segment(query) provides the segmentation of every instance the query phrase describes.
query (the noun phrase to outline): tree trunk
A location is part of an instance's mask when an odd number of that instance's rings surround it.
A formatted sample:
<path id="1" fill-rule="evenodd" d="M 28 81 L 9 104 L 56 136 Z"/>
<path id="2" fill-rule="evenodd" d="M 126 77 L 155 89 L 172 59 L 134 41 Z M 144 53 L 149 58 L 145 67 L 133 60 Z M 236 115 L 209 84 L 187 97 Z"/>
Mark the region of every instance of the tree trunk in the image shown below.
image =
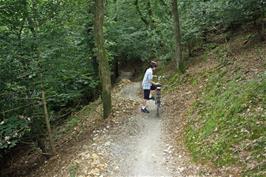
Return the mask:
<path id="1" fill-rule="evenodd" d="M 188 49 L 188 56 L 191 57 L 192 57 L 192 42 L 189 41 L 187 45 Z"/>
<path id="2" fill-rule="evenodd" d="M 34 41 L 32 45 L 32 50 L 35 54 L 36 59 L 39 61 L 38 65 L 40 72 L 40 77 L 41 83 L 40 87 L 41 91 L 43 108 L 44 113 L 44 117 L 47 130 L 48 137 L 52 153 L 52 155 L 55 155 L 56 153 L 54 142 L 52 137 L 52 133 L 50 124 L 48 111 L 44 88 L 43 79 L 42 69 L 41 62 L 42 59 L 40 54 L 38 42 L 37 43 L 38 35 L 38 25 L 37 20 L 36 20 L 38 15 L 37 6 L 37 1 L 35 0 L 31 0 L 32 6 L 28 9 L 32 11 L 32 15 L 31 16 L 29 12 L 28 14 L 28 18 L 29 28 L 32 34 Z M 42 144 L 42 140 L 40 138 L 38 144 Z"/>
<path id="3" fill-rule="evenodd" d="M 264 22 L 262 19 L 261 27 L 261 31 L 260 35 L 261 41 L 265 41 L 265 27 Z"/>
<path id="4" fill-rule="evenodd" d="M 173 22 L 174 26 L 175 42 L 175 57 L 174 57 L 176 61 L 176 66 L 179 71 L 183 72 L 183 63 L 182 58 L 181 41 L 181 36 L 180 29 L 179 16 L 178 11 L 177 2 L 176 0 L 172 0 L 172 8 Z"/>
<path id="5" fill-rule="evenodd" d="M 265 34 L 264 36 L 265 32 L 264 20 L 265 16 L 265 7 L 263 2 L 262 0 L 260 5 L 261 5 L 260 9 L 261 7 L 260 11 L 261 10 L 259 22 L 259 26 L 258 28 L 259 34 L 261 41 L 264 41 L 265 39 Z"/>
<path id="6" fill-rule="evenodd" d="M 147 3 L 147 9 L 149 17 L 149 23 L 152 30 L 153 28 L 154 30 L 155 26 L 153 18 L 153 13 L 152 9 L 153 11 L 152 6 L 150 0 L 148 0 Z"/>
<path id="7" fill-rule="evenodd" d="M 137 11 L 141 19 L 144 23 L 145 25 L 149 27 L 149 22 L 148 21 L 142 13 L 139 6 L 139 0 L 135 0 L 135 4 L 134 2 Z"/>
<path id="8" fill-rule="evenodd" d="M 103 118 L 107 118 L 111 112 L 112 107 L 111 102 L 111 82 L 110 69 L 105 50 L 104 45 L 103 23 L 104 19 L 104 0 L 96 0 L 95 7 L 96 5 L 95 20 L 95 39 L 97 54 L 97 58 L 99 62 L 99 71 L 102 87 L 102 91 L 103 111 Z"/>
<path id="9" fill-rule="evenodd" d="M 52 155 L 55 155 L 56 153 L 56 152 L 53 139 L 52 134 L 51 128 L 50 124 L 48 111 L 47 106 L 46 98 L 45 93 L 43 86 L 43 83 L 42 85 L 42 92 L 41 90 L 42 96 L 42 100 L 44 112 L 44 116 L 47 129 L 49 141 L 51 149 Z"/>

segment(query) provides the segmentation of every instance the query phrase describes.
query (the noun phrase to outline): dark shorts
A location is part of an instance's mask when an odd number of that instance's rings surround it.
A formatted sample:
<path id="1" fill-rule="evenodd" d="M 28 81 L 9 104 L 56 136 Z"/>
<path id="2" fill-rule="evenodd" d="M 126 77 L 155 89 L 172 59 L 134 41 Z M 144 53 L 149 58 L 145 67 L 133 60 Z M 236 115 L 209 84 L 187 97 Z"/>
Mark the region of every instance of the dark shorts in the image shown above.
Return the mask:
<path id="1" fill-rule="evenodd" d="M 150 91 L 152 90 L 155 90 L 156 88 L 155 84 L 154 86 L 153 84 L 150 89 L 145 89 L 144 92 L 144 99 L 149 100 L 150 98 L 149 99 L 150 95 Z"/>

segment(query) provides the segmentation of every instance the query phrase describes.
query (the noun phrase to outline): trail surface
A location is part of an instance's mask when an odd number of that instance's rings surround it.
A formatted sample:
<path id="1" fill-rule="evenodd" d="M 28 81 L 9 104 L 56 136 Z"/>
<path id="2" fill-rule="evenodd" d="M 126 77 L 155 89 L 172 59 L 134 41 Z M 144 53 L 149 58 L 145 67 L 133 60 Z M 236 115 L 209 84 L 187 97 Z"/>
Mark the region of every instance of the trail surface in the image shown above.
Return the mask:
<path id="1" fill-rule="evenodd" d="M 156 117 L 156 114 L 154 101 L 149 101 L 148 105 L 151 112 L 148 114 L 143 113 L 136 109 L 136 114 L 129 118 L 122 124 L 109 130 L 109 132 L 102 136 L 99 136 L 99 140 L 97 146 L 96 146 L 100 154 L 105 154 L 108 158 L 108 167 L 106 173 L 102 176 L 121 176 L 126 177 L 135 176 L 139 177 L 148 176 L 198 176 L 202 176 L 202 170 L 198 167 L 190 163 L 190 161 L 185 157 L 184 152 L 175 152 L 174 147 L 174 140 L 171 142 L 167 134 L 167 120 L 163 113 L 160 118 Z M 131 83 L 123 88 L 118 94 L 121 96 L 131 100 L 141 101 L 139 94 L 140 88 L 140 83 Z M 208 173 L 203 172 L 208 176 Z"/>
<path id="2" fill-rule="evenodd" d="M 167 147 L 162 142 L 162 128 L 161 119 L 155 116 L 155 107 L 154 102 L 150 102 L 149 105 L 151 112 L 150 114 L 145 114 L 138 111 L 135 116 L 131 117 L 127 123 L 123 125 L 122 131 L 116 136 L 114 142 L 110 148 L 110 153 L 117 158 L 113 161 L 116 163 L 116 169 L 119 169 L 116 174 L 112 174 L 113 172 L 111 168 L 109 172 L 110 175 L 121 176 L 170 176 L 164 164 L 166 163 L 166 159 L 164 159 L 164 152 L 163 150 Z M 139 87 L 139 83 L 132 83 L 123 89 L 120 94 L 130 99 L 134 99 L 140 101 L 138 95 Z"/>
<path id="3" fill-rule="evenodd" d="M 115 96 L 117 102 L 115 103 L 116 107 L 114 111 L 114 116 L 105 125 L 96 129 L 91 133 L 87 135 L 85 134 L 82 140 L 63 152 L 55 159 L 51 159 L 47 163 L 29 176 L 52 177 L 63 177 L 67 176 L 90 177 L 148 177 L 146 176 L 155 177 L 161 176 L 168 177 L 172 177 L 221 176 L 219 175 L 210 173 L 208 168 L 192 163 L 190 158 L 185 149 L 182 142 L 179 142 L 177 137 L 181 134 L 180 132 L 184 123 L 179 117 L 179 113 L 168 114 L 166 111 L 161 114 L 160 118 L 156 117 L 155 105 L 154 101 L 149 101 L 148 105 L 151 111 L 149 114 L 140 112 L 139 107 L 132 111 L 132 106 L 128 113 L 126 108 L 128 103 L 141 103 L 140 83 L 132 82 L 128 81 Z M 163 100 L 163 107 L 171 110 L 176 109 Z M 117 119 L 116 113 L 124 116 Z M 179 97 L 174 97 L 175 101 L 181 101 Z"/>

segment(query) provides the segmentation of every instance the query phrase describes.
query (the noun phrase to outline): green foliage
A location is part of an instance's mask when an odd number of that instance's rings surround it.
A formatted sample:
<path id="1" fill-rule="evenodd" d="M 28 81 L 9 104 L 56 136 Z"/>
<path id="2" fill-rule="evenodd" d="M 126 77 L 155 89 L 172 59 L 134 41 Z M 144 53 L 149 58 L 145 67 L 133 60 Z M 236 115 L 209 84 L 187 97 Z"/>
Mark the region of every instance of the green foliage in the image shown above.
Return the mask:
<path id="1" fill-rule="evenodd" d="M 118 0 L 114 3 L 110 2 L 107 7 L 108 11 L 108 15 L 106 24 L 107 30 L 107 40 L 112 41 L 112 46 L 110 49 L 115 55 L 123 58 L 124 59 L 138 59 L 145 60 L 156 57 L 161 57 L 165 59 L 169 59 L 169 51 L 172 50 L 173 41 L 172 40 L 172 27 L 169 21 L 170 18 L 168 14 L 165 13 L 165 6 L 159 6 L 160 1 L 150 1 L 151 8 L 149 8 L 148 2 L 139 1 L 139 9 L 144 17 L 143 18 L 147 20 L 149 24 L 145 24 L 141 19 L 134 1 L 129 2 L 125 0 Z M 148 13 L 151 9 L 152 16 Z"/>
<path id="2" fill-rule="evenodd" d="M 234 80 L 228 80 L 225 74 L 227 71 L 222 68 L 218 74 L 212 74 L 209 78 L 207 87 L 200 99 L 195 104 L 191 114 L 197 114 L 197 118 L 191 119 L 188 127 L 186 139 L 187 146 L 192 152 L 195 159 L 205 159 L 210 160 L 219 166 L 231 164 L 242 164 L 247 174 L 251 174 L 255 175 L 261 173 L 263 167 L 261 165 L 264 159 L 266 130 L 264 124 L 266 116 L 265 112 L 266 98 L 266 73 L 259 75 L 256 79 L 250 80 L 241 80 L 241 73 L 236 76 Z"/>
<path id="3" fill-rule="evenodd" d="M 138 1 L 116 0 L 114 1 L 110 1 L 107 5 L 107 12 L 106 33 L 107 39 L 110 45 L 109 51 L 115 56 L 125 59 L 136 59 L 147 60 L 155 57 L 164 61 L 168 61 L 172 58 L 174 49 L 173 32 L 173 25 L 170 1 L 155 0 L 153 1 Z M 195 47 L 201 47 L 201 41 L 206 41 L 208 33 L 213 32 L 220 33 L 229 29 L 233 29 L 250 21 L 255 21 L 265 16 L 265 2 L 262 0 L 253 0 L 249 1 L 243 0 L 238 1 L 232 0 L 214 0 L 210 1 L 204 0 L 199 0 L 195 1 L 178 1 L 180 10 L 182 38 L 182 42 L 185 46 L 189 45 L 192 50 Z"/>
<path id="4" fill-rule="evenodd" d="M 71 130 L 78 125 L 80 121 L 79 117 L 75 116 L 71 117 L 70 117 L 67 122 L 66 127 L 67 125 L 67 130 Z"/>
<path id="5" fill-rule="evenodd" d="M 99 82 L 95 67 L 92 63 L 92 58 L 94 57 L 92 36 L 87 29 L 92 27 L 92 15 L 87 11 L 88 2 L 84 0 L 56 1 L 37 1 L 18 0 L 14 1 L 1 1 L 0 22 L 0 121 L 5 123 L 0 126 L 1 129 L 1 149 L 8 149 L 12 147 L 27 135 L 27 140 L 37 140 L 45 135 L 43 117 L 43 106 L 41 102 L 41 90 L 45 90 L 50 115 L 52 122 L 57 122 L 59 118 L 66 114 L 69 107 L 85 103 L 95 98 L 99 94 L 96 90 L 99 86 Z M 12 137 L 11 146 L 2 141 L 5 137 Z M 20 117 L 26 117 L 32 120 L 24 124 Z M 14 137 L 13 136 L 17 131 L 19 135 Z"/>
<path id="6" fill-rule="evenodd" d="M 163 89 L 167 92 L 170 92 L 175 90 L 175 87 L 181 83 L 182 82 L 182 78 L 180 73 L 178 72 L 177 72 L 169 78 L 167 80 L 166 84 L 163 85 L 167 85 L 166 89 Z"/>
<path id="7" fill-rule="evenodd" d="M 19 118 L 12 117 L 6 120 L 1 121 L 0 124 L 0 149 L 5 149 L 14 147 L 18 142 L 19 138 L 21 138 L 24 134 L 29 132 L 30 128 L 29 127 L 30 119 L 22 116 L 19 116 Z"/>

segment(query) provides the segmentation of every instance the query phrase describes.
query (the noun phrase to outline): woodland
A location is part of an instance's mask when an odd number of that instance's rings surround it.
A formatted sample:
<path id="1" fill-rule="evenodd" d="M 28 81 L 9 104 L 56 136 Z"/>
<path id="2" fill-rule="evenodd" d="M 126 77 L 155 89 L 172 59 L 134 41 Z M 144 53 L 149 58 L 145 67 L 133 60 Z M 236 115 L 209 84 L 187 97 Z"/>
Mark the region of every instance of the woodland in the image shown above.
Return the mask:
<path id="1" fill-rule="evenodd" d="M 265 45 L 266 4 L 265 0 L 0 0 L 0 162 L 2 167 L 10 159 L 10 155 L 23 147 L 35 149 L 40 149 L 44 156 L 48 159 L 57 153 L 55 136 L 52 132 L 55 128 L 64 124 L 74 112 L 80 110 L 85 106 L 101 98 L 103 107 L 102 117 L 103 121 L 109 117 L 112 112 L 112 88 L 116 83 L 121 71 L 130 65 L 135 67 L 136 75 L 142 75 L 150 60 L 155 60 L 160 64 L 161 72 L 168 72 L 164 67 L 170 64 L 174 65 L 174 70 L 181 78 L 188 70 L 193 57 L 203 55 L 205 51 L 214 49 L 221 44 L 227 44 L 236 34 L 246 30 L 251 31 L 250 35 L 245 36 L 245 44 L 254 41 Z M 193 136 L 199 132 L 189 131 L 187 137 L 187 145 L 193 154 L 200 151 L 192 142 Z M 264 128 L 255 129 L 263 136 L 259 150 L 265 152 L 265 110 L 261 119 L 264 124 Z M 265 73 L 258 84 L 264 83 L 260 85 L 262 105 L 265 108 Z M 211 113 L 207 109 L 200 109 L 201 103 L 197 104 L 203 115 Z M 228 62 L 221 56 L 219 62 L 227 66 Z M 211 84 L 215 85 L 221 74 L 212 80 Z M 220 109 L 219 104 L 212 109 Z M 226 116 L 227 112 L 218 116 Z M 223 165 L 223 160 L 217 163 Z"/>

